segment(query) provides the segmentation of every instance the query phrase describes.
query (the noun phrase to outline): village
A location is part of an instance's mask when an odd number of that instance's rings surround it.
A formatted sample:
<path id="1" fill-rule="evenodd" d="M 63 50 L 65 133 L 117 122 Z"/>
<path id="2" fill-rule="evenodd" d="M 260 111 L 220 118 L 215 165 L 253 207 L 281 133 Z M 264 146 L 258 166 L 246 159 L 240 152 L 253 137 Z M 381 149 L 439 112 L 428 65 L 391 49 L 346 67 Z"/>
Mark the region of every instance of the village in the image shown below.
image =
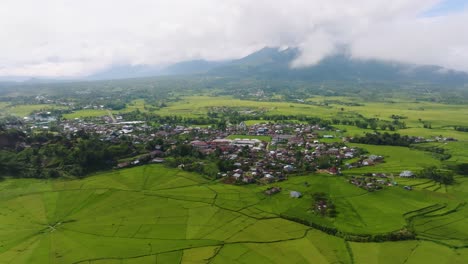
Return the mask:
<path id="1" fill-rule="evenodd" d="M 51 131 L 69 137 L 82 133 L 97 135 L 101 140 L 116 144 L 124 142 L 134 146 L 135 152 L 115 165 L 116 169 L 124 168 L 149 163 L 163 163 L 175 155 L 175 150 L 180 146 L 190 146 L 190 151 L 202 157 L 211 157 L 224 164 L 215 176 L 230 184 L 266 184 L 286 180 L 289 175 L 310 172 L 316 172 L 334 175 L 341 175 L 343 170 L 375 165 L 384 162 L 384 156 L 368 153 L 363 149 L 346 146 L 350 138 L 341 136 L 340 131 L 329 127 L 322 127 L 317 124 L 285 123 L 266 122 L 248 125 L 244 122 L 235 125 L 229 124 L 223 129 L 212 126 L 187 126 L 172 124 L 149 125 L 147 121 L 130 120 L 124 115 L 108 115 L 84 120 L 77 118 L 60 120 L 50 112 L 37 112 L 23 119 L 22 123 L 17 126 L 26 132 L 36 130 Z M 379 173 L 373 175 L 353 176 L 348 180 L 353 185 L 371 191 L 394 184 L 387 175 Z M 190 170 L 190 164 L 181 163 L 176 165 L 182 169 Z M 413 177 L 413 172 L 402 172 L 401 177 Z M 195 162 L 204 167 L 205 160 L 201 158 Z M 422 138 L 418 138 L 420 142 L 429 141 Z"/>

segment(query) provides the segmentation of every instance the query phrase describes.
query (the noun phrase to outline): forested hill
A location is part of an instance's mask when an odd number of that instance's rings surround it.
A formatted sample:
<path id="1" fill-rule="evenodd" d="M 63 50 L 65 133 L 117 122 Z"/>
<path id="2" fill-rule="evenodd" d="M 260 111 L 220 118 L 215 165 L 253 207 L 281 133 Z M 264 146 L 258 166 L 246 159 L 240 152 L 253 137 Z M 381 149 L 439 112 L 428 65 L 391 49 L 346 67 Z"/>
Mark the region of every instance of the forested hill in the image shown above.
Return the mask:
<path id="1" fill-rule="evenodd" d="M 281 50 L 277 48 L 266 47 L 241 59 L 229 61 L 215 61 L 197 60 L 185 61 L 164 67 L 144 65 L 118 65 L 92 75 L 87 78 L 92 80 L 105 79 L 118 79 L 170 75 L 192 75 L 244 79 L 261 79 L 289 81 L 324 82 L 334 81 L 361 82 L 423 83 L 433 85 L 442 84 L 448 86 L 464 86 L 468 84 L 468 73 L 443 68 L 438 66 L 428 65 L 415 65 L 377 60 L 366 60 L 353 58 L 345 52 L 326 57 L 314 65 L 303 67 L 291 67 L 293 61 L 301 55 L 298 48 L 290 48 Z"/>
<path id="2" fill-rule="evenodd" d="M 300 51 L 295 48 L 280 50 L 276 48 L 265 48 L 261 50 L 243 58 L 210 70 L 207 74 L 212 75 L 239 77 L 250 77 L 287 80 L 293 81 L 295 80 L 319 82 L 324 81 L 347 81 L 420 82 L 451 85 L 463 85 L 468 84 L 468 73 L 450 70 L 437 66 L 424 66 L 374 60 L 366 60 L 354 59 L 344 53 L 334 55 L 325 58 L 315 65 L 304 67 L 291 67 L 292 62 L 300 55 Z"/>
<path id="3" fill-rule="evenodd" d="M 81 96 L 91 99 L 103 96 L 110 98 L 110 94 L 117 93 L 120 99 L 131 100 L 143 96 L 149 100 L 166 98 L 168 93 L 187 94 L 197 91 L 215 91 L 221 95 L 231 95 L 244 98 L 250 94 L 256 94 L 259 90 L 267 96 L 282 95 L 293 100 L 313 95 L 338 96 L 357 96 L 371 100 L 377 100 L 401 97 L 419 100 L 463 104 L 468 102 L 468 73 L 450 70 L 437 66 L 421 66 L 374 60 L 359 60 L 342 53 L 327 57 L 314 66 L 297 68 L 291 67 L 292 62 L 300 55 L 300 51 L 295 48 L 281 50 L 277 48 L 264 48 L 239 60 L 216 62 L 197 60 L 178 63 L 164 68 L 153 66 L 120 66 L 95 75 L 92 79 L 74 81 L 48 82 L 37 80 L 20 83 L 0 83 L 0 97 L 8 98 L 26 93 L 30 96 L 36 96 L 44 93 L 65 96 L 79 92 Z M 102 76 L 110 80 L 99 80 Z M 154 77 L 142 77 L 149 75 Z"/>

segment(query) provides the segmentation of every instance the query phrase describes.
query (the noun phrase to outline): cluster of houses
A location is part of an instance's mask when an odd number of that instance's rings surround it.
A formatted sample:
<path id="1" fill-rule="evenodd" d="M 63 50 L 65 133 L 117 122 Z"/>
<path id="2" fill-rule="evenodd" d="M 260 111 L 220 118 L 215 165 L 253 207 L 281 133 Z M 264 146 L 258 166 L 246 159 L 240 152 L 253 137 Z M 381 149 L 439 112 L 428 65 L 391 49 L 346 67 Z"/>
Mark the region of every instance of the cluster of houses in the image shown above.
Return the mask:
<path id="1" fill-rule="evenodd" d="M 257 139 L 243 139 L 237 138 L 233 140 L 225 138 L 216 138 L 216 139 L 204 141 L 198 140 L 191 141 L 190 145 L 199 151 L 205 154 L 210 154 L 214 152 L 218 149 L 225 153 L 232 153 L 238 151 L 242 148 L 247 147 L 252 151 L 260 151 L 266 148 L 266 143 L 261 141 Z"/>
<path id="2" fill-rule="evenodd" d="M 382 189 L 384 185 L 385 186 L 393 186 L 393 183 L 391 182 L 387 179 L 378 179 L 374 177 L 361 177 L 351 176 L 348 182 L 358 187 L 366 190 L 370 192 Z"/>
<path id="3" fill-rule="evenodd" d="M 334 143 L 326 143 L 321 139 L 331 139 L 335 137 L 332 133 L 319 125 L 287 123 L 278 124 L 272 123 L 248 126 L 243 122 L 237 125 L 228 126 L 224 131 L 210 127 L 189 127 L 178 125 L 162 125 L 158 127 L 152 127 L 142 121 L 125 121 L 122 116 L 103 116 L 90 121 L 81 119 L 61 120 L 57 126 L 61 133 L 68 135 L 73 135 L 82 131 L 99 135 L 102 140 L 118 143 L 124 140 L 136 145 L 145 144 L 156 139 L 161 139 L 168 148 L 163 149 L 161 145 L 156 145 L 144 155 L 140 154 L 132 160 L 120 163 L 117 167 L 121 168 L 146 162 L 164 162 L 164 157 L 168 155 L 168 151 L 180 144 L 190 145 L 196 150 L 207 155 L 215 153 L 220 160 L 228 161 L 233 165 L 231 170 L 221 172 L 220 176 L 232 179 L 236 182 L 251 183 L 270 183 L 287 179 L 288 175 L 302 169 L 307 165 L 309 169 L 332 174 L 341 174 L 340 166 L 344 160 L 353 160 L 344 166 L 350 168 L 375 165 L 383 161 L 383 157 L 376 155 L 362 156 L 359 149 L 346 146 L 341 140 L 330 140 Z M 360 179 L 352 179 L 352 184 L 369 189 L 375 189 L 379 182 Z M 38 112 L 30 120 L 50 122 L 52 117 L 50 112 Z M 316 162 L 324 156 L 331 159 L 331 165 L 320 169 Z M 401 177 L 412 177 L 412 172 L 402 172 Z M 257 136 L 267 136 L 272 140 L 263 141 L 266 137 Z M 229 137 L 229 135 L 239 135 L 238 138 Z"/>
<path id="4" fill-rule="evenodd" d="M 368 155 L 370 156 L 362 155 L 364 156 L 360 156 L 358 160 L 351 163 L 346 163 L 345 166 L 349 169 L 353 168 L 357 168 L 365 166 L 370 166 L 378 164 L 384 161 L 384 157 L 379 155 Z"/>
<path id="5" fill-rule="evenodd" d="M 322 138 L 333 138 L 333 135 L 322 134 L 325 129 L 317 125 L 297 124 L 259 124 L 247 127 L 243 122 L 238 125 L 230 126 L 225 130 L 221 130 L 209 127 L 187 127 L 179 125 L 163 125 L 157 128 L 149 126 L 143 121 L 124 121 L 120 115 L 115 119 L 109 116 L 103 116 L 92 121 L 78 119 L 62 120 L 57 127 L 66 135 L 72 135 L 82 131 L 99 135 L 102 140 L 117 143 L 130 140 L 135 145 L 144 144 L 158 138 L 171 147 L 164 149 L 158 144 L 145 155 L 139 155 L 132 160 L 119 163 L 117 167 L 122 168 L 147 162 L 164 162 L 164 157 L 168 155 L 168 151 L 180 144 L 190 145 L 196 150 L 204 154 L 209 155 L 216 152 L 219 159 L 231 162 L 234 166 L 231 170 L 220 172 L 221 177 L 232 178 L 235 182 L 252 183 L 270 183 L 287 179 L 288 174 L 298 171 L 298 167 L 306 164 L 314 170 L 318 168 L 316 162 L 321 156 L 329 156 L 334 164 L 320 171 L 332 174 L 340 174 L 339 164 L 344 160 L 360 157 L 358 163 L 354 162 L 348 167 L 369 166 L 381 161 L 382 157 L 373 155 L 362 157 L 358 149 L 346 147 L 342 142 L 328 143 L 320 142 Z M 272 141 L 261 141 L 258 136 L 269 136 Z M 243 135 L 238 138 L 228 138 L 230 134 Z M 180 140 L 182 134 L 185 140 Z"/>
<path id="6" fill-rule="evenodd" d="M 386 186 L 394 186 L 398 185 L 393 176 L 393 174 L 389 175 L 385 173 L 367 173 L 360 176 L 351 176 L 348 182 L 360 188 L 367 189 L 365 190 L 372 191 L 379 190 Z M 412 178 L 416 176 L 412 171 L 404 170 L 399 175 L 400 178 Z M 412 190 L 412 186 L 404 186 L 404 189 L 408 190 Z"/>
<path id="7" fill-rule="evenodd" d="M 150 131 L 153 129 L 144 122 L 140 121 L 119 122 L 111 123 L 100 123 L 89 121 L 85 121 L 78 119 L 74 119 L 72 120 L 63 120 L 59 126 L 64 134 L 72 135 L 77 133 L 81 131 L 88 133 L 96 134 L 100 136 L 102 140 L 108 141 L 117 142 L 123 137 L 130 138 L 135 143 L 140 143 L 145 142 L 152 139 Z"/>
<path id="8" fill-rule="evenodd" d="M 429 138 L 420 137 L 420 136 L 418 137 L 413 137 L 414 143 L 418 143 L 435 142 L 447 142 L 456 141 L 458 140 L 452 137 L 449 137 L 437 136 Z"/>
<path id="9" fill-rule="evenodd" d="M 48 111 L 38 111 L 40 112 L 36 112 L 29 116 L 23 117 L 23 121 L 28 124 L 29 124 L 31 129 L 42 129 L 46 130 L 49 129 L 49 123 L 52 122 L 57 121 L 57 117 L 52 114 L 52 112 Z"/>
<path id="10" fill-rule="evenodd" d="M 452 137 L 445 137 L 441 136 L 437 136 L 432 138 L 424 140 L 423 142 L 451 142 L 458 141 L 458 140 Z"/>
<path id="11" fill-rule="evenodd" d="M 302 135 L 288 135 L 289 140 L 277 144 L 273 147 L 267 142 L 256 139 L 237 138 L 233 139 L 219 138 L 211 140 L 196 140 L 189 142 L 192 147 L 206 154 L 209 154 L 219 150 L 219 159 L 232 161 L 235 168 L 222 174 L 223 177 L 231 177 L 238 181 L 246 183 L 260 182 L 261 183 L 268 183 L 285 180 L 288 174 L 297 171 L 297 167 L 306 164 L 310 164 L 313 169 L 316 169 L 316 161 L 322 156 L 329 156 L 337 164 L 333 164 L 328 168 L 321 171 L 332 174 L 340 174 L 341 172 L 337 165 L 343 160 L 359 157 L 359 150 L 355 148 L 349 148 L 340 143 L 321 143 L 317 140 L 310 140 L 301 136 Z M 375 164 L 378 159 L 384 159 L 379 156 L 372 156 L 373 162 L 364 162 L 364 164 L 369 165 Z"/>
<path id="12" fill-rule="evenodd" d="M 273 186 L 273 187 L 266 188 L 268 189 L 264 191 L 265 194 L 270 196 L 277 193 L 281 192 L 282 188 L 280 187 Z"/>
<path id="13" fill-rule="evenodd" d="M 284 123 L 280 124 L 276 123 L 268 123 L 256 124 L 249 126 L 248 126 L 243 122 L 236 126 L 232 126 L 228 128 L 228 132 L 240 132 L 247 135 L 264 135 L 271 136 L 273 145 L 279 142 L 289 141 L 292 138 L 299 136 L 310 139 L 319 137 L 319 131 L 326 131 L 326 128 L 316 125 L 304 124 Z M 332 135 L 324 135 L 328 138 L 335 137 Z"/>

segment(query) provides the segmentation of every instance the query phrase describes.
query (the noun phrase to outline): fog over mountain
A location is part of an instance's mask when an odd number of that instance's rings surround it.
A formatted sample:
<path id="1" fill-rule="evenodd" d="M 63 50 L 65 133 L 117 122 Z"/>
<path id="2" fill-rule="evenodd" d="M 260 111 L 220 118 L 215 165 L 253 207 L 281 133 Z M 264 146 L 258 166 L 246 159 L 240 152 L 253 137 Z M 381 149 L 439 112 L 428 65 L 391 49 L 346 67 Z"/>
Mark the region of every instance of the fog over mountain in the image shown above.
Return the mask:
<path id="1" fill-rule="evenodd" d="M 323 59 L 337 54 L 343 46 L 347 47 L 347 56 L 353 59 L 372 59 L 422 65 L 436 65 L 457 70 L 468 71 L 468 10 L 464 1 L 442 0 L 357 0 L 353 1 L 335 0 L 262 0 L 258 1 L 238 0 L 217 1 L 213 0 L 190 1 L 186 0 L 163 1 L 141 0 L 131 1 L 119 0 L 83 1 L 27 0 L 3 0 L 0 4 L 0 78 L 7 80 L 22 80 L 31 78 L 78 79 L 90 76 L 94 78 L 118 78 L 186 72 L 199 73 L 218 65 L 210 62 L 238 60 L 265 47 L 296 47 L 299 54 L 290 65 L 293 69 L 319 64 Z"/>
<path id="2" fill-rule="evenodd" d="M 196 60 L 181 62 L 165 67 L 159 67 L 141 65 L 137 66 L 124 66 L 112 67 L 102 72 L 90 76 L 85 79 L 115 79 L 170 75 L 200 75 L 239 78 L 250 78 L 293 81 L 297 80 L 317 82 L 326 81 L 382 81 L 443 83 L 447 85 L 464 85 L 468 83 L 468 73 L 447 69 L 439 66 L 427 65 L 417 65 L 397 62 L 372 59 L 357 59 L 352 57 L 344 51 L 326 57 L 314 65 L 294 67 L 294 64 L 300 56 L 301 51 L 297 48 L 289 48 L 283 49 L 270 47 L 266 47 L 241 59 L 229 61 L 216 61 Z"/>
<path id="3" fill-rule="evenodd" d="M 265 47 L 240 59 L 220 61 L 195 60 L 185 61 L 165 66 L 141 65 L 121 65 L 111 66 L 88 76 L 73 78 L 59 78 L 51 79 L 45 78 L 9 77 L 0 79 L 2 81 L 33 83 L 85 80 L 105 80 L 135 78 L 159 76 L 196 76 L 219 77 L 241 79 L 249 79 L 247 78 L 289 81 L 307 81 L 312 82 L 335 81 L 346 81 L 359 82 L 363 81 L 378 82 L 414 82 L 460 86 L 468 85 L 468 73 L 433 65 L 419 65 L 387 60 L 369 59 L 361 59 L 352 57 L 346 50 L 327 56 L 314 65 L 295 66 L 296 61 L 301 58 L 301 52 L 299 48 L 289 48 Z"/>

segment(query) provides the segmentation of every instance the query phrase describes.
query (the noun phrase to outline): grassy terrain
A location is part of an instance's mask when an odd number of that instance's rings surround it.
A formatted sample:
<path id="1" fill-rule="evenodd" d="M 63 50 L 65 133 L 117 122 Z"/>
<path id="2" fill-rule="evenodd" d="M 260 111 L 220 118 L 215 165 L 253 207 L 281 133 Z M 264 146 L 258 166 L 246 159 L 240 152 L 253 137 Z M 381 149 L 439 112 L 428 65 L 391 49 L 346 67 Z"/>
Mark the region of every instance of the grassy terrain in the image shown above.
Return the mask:
<path id="1" fill-rule="evenodd" d="M 265 111 L 270 114 L 299 115 L 304 115 L 328 117 L 332 117 L 339 110 L 335 110 L 320 106 L 283 102 L 270 102 L 254 101 L 235 99 L 225 96 L 214 97 L 206 96 L 192 96 L 183 98 L 181 101 L 169 104 L 170 105 L 156 112 L 162 115 L 179 115 L 189 117 L 193 117 L 205 115 L 211 107 L 230 107 L 256 109 L 257 110 Z"/>
<path id="2" fill-rule="evenodd" d="M 468 148 L 468 141 L 457 141 L 459 142 L 438 143 L 427 143 L 422 146 L 433 146 L 445 149 L 449 153 L 452 155 L 450 159 L 448 159 L 448 162 L 464 163 L 468 163 L 468 152 L 466 151 Z"/>
<path id="3" fill-rule="evenodd" d="M 331 102 L 327 105 L 333 109 L 344 108 L 344 112 L 357 112 L 369 118 L 378 118 L 384 120 L 391 120 L 390 115 L 397 115 L 404 116 L 408 119 L 403 119 L 409 127 L 422 127 L 422 123 L 418 119 L 431 123 L 433 128 L 442 128 L 446 126 L 461 125 L 468 125 L 468 119 L 465 118 L 468 114 L 468 110 L 465 105 L 453 105 L 428 102 L 423 102 L 403 100 L 394 100 L 385 102 L 368 102 L 360 98 L 342 97 L 326 97 L 316 96 L 307 100 L 318 103 Z M 345 103 L 356 103 L 361 104 L 358 106 L 350 106 L 332 102 L 337 101 Z"/>
<path id="4" fill-rule="evenodd" d="M 2 110 L 6 108 L 9 104 L 10 103 L 4 102 L 0 102 L 0 110 Z"/>
<path id="5" fill-rule="evenodd" d="M 376 243 L 349 243 L 338 237 L 332 236 L 298 223 L 283 219 L 280 215 L 296 217 L 326 226 L 332 226 L 346 232 L 361 233 L 378 233 L 397 230 L 407 225 L 407 213 L 439 204 L 445 204 L 445 214 L 467 198 L 468 180 L 460 180 L 445 193 L 419 189 L 409 192 L 399 187 L 391 187 L 375 193 L 368 193 L 347 183 L 343 177 L 321 175 L 297 176 L 277 184 L 283 188 L 282 192 L 270 197 L 263 194 L 267 186 L 234 186 L 208 181 L 199 175 L 157 165 L 148 165 L 129 169 L 100 173 L 81 180 L 53 180 L 45 181 L 26 179 L 4 180 L 0 185 L 0 263 L 156 263 L 235 263 L 338 263 L 403 263 L 406 258 L 409 263 L 463 263 L 467 256 L 466 250 L 452 247 L 468 245 L 465 220 L 448 226 L 447 219 L 437 211 L 418 216 L 411 222 L 420 236 L 439 242 L 419 241 Z M 338 215 L 335 219 L 319 217 L 310 211 L 313 192 L 326 191 L 337 206 Z M 289 190 L 301 191 L 304 196 L 300 199 L 289 198 Z M 458 209 L 451 213 L 462 217 L 466 216 L 466 211 Z M 425 251 L 430 251 L 435 257 L 426 257 Z M 390 259 L 391 254 L 396 254 L 397 258 Z"/>
<path id="6" fill-rule="evenodd" d="M 268 186 L 256 185 L 236 186 L 210 181 L 199 175 L 158 165 L 150 165 L 121 170 L 98 173 L 82 180 L 53 180 L 9 179 L 0 182 L 0 263 L 466 263 L 468 258 L 468 179 L 457 176 L 455 185 L 445 186 L 426 179 L 403 179 L 395 177 L 398 185 L 374 192 L 367 192 L 348 183 L 346 176 L 372 172 L 399 173 L 404 170 L 418 171 L 426 166 L 468 162 L 468 133 L 454 131 L 453 125 L 468 125 L 468 110 L 466 106 L 404 101 L 366 103 L 357 99 L 341 97 L 315 97 L 307 100 L 317 103 L 334 100 L 326 105 L 313 105 L 283 102 L 268 102 L 240 100 L 227 97 L 190 96 L 154 112 L 163 115 L 180 115 L 186 117 L 204 116 L 212 107 L 230 107 L 264 111 L 268 114 L 305 115 L 330 119 L 342 113 L 390 120 L 391 114 L 404 116 L 408 128 L 394 131 L 404 135 L 431 137 L 440 135 L 457 138 L 457 142 L 421 144 L 445 149 L 453 156 L 443 163 L 430 153 L 405 147 L 348 144 L 368 150 L 370 154 L 384 155 L 384 162 L 378 165 L 346 170 L 343 177 L 315 174 L 291 177 L 286 181 L 271 184 L 282 188 L 282 192 L 268 197 L 262 193 Z M 346 234 L 377 235 L 407 228 L 415 232 L 417 240 L 379 243 L 361 243 L 346 241 L 341 237 L 329 235 L 311 227 L 289 220 L 294 218 L 317 226 L 335 229 Z M 333 218 L 319 216 L 312 211 L 313 194 L 317 192 L 326 192 L 336 206 L 338 214 Z M 49 109 L 54 105 L 22 105 L 11 107 L 6 103 L 0 103 L 0 111 L 25 116 L 34 110 Z M 341 136 L 358 136 L 373 130 L 341 125 L 336 125 L 341 132 L 322 132 L 335 135 L 334 139 L 319 139 L 324 142 L 341 141 Z M 110 114 L 107 110 L 81 110 L 64 116 L 66 118 L 97 117 Z M 137 110 L 148 111 L 144 100 L 135 100 L 120 111 L 111 111 L 115 114 Z M 228 138 L 255 138 L 270 142 L 271 137 L 232 135 Z M 304 196 L 299 199 L 289 198 L 289 191 L 300 191 Z M 431 123 L 432 129 L 423 128 L 419 119 Z M 402 189 L 406 184 L 414 187 L 413 192 Z M 247 125 L 265 122 L 253 118 Z M 356 102 L 363 106 L 349 106 L 345 104 Z"/>
<path id="7" fill-rule="evenodd" d="M 109 110 L 97 109 L 82 109 L 84 110 L 79 110 L 72 113 L 66 114 L 63 115 L 64 118 L 69 119 L 79 118 L 90 117 L 97 117 L 104 116 L 109 114 Z M 132 103 L 127 104 L 126 108 L 125 108 L 121 110 L 110 111 L 114 114 L 116 114 L 134 111 L 138 109 L 142 112 L 145 112 L 145 102 L 143 99 L 139 99 L 131 102 Z"/>
<path id="8" fill-rule="evenodd" d="M 33 104 L 31 105 L 16 105 L 12 106 L 8 105 L 4 105 L 2 109 L 0 106 L 0 110 L 5 111 L 9 113 L 20 117 L 24 117 L 29 115 L 34 111 L 45 110 L 60 109 L 64 109 L 64 107 L 50 104 Z"/>
<path id="9" fill-rule="evenodd" d="M 63 117 L 66 119 L 82 118 L 87 117 L 98 117 L 108 115 L 108 111 L 107 110 L 99 109 L 85 109 L 76 111 L 73 112 L 68 114 L 64 114 Z"/>
<path id="10" fill-rule="evenodd" d="M 82 180 L 66 181 L 6 180 L 0 184 L 1 195 L 0 210 L 0 263 L 131 263 L 153 263 L 157 260 L 163 263 L 173 263 L 197 261 L 202 262 L 213 257 L 215 262 L 224 264 L 224 258 L 236 257 L 244 261 L 255 260 L 264 261 L 275 256 L 306 261 L 313 259 L 321 259 L 321 263 L 330 263 L 338 259 L 345 261 L 348 257 L 343 240 L 312 230 L 308 227 L 267 214 L 262 217 L 241 212 L 238 203 L 253 204 L 258 203 L 258 194 L 249 191 L 237 192 L 241 188 L 223 185 L 213 185 L 198 175 L 165 168 L 161 166 L 146 166 L 131 169 L 104 173 Z M 235 256 L 229 252 L 250 249 L 252 254 Z M 302 251 L 312 245 L 316 248 L 303 256 Z M 319 235 L 321 242 L 330 241 L 326 248 L 317 241 Z"/>
<path id="11" fill-rule="evenodd" d="M 369 118 L 377 118 L 391 121 L 390 115 L 399 115 L 407 118 L 403 120 L 409 127 L 422 129 L 423 125 L 419 120 L 431 123 L 433 128 L 442 129 L 456 125 L 468 125 L 468 109 L 463 105 L 453 105 L 425 102 L 408 102 L 403 101 L 399 102 L 365 102 L 355 98 L 333 97 L 328 97 L 329 100 L 350 101 L 363 104 L 359 106 L 349 106 L 331 103 L 327 105 L 313 105 L 284 102 L 272 102 L 241 100 L 223 96 L 216 97 L 204 96 L 188 96 L 177 102 L 172 103 L 156 112 L 163 115 L 179 115 L 191 117 L 205 115 L 211 107 L 231 107 L 257 109 L 265 111 L 269 114 L 298 115 L 316 116 L 324 118 L 331 118 L 336 116 L 340 113 L 357 113 Z M 312 99 L 318 101 L 322 101 L 320 97 Z"/>
<path id="12" fill-rule="evenodd" d="M 377 165 L 351 169 L 346 171 L 348 173 L 356 173 L 358 174 L 370 172 L 382 172 L 393 173 L 397 175 L 404 170 L 410 170 L 415 172 L 421 170 L 423 167 L 433 165 L 440 166 L 441 162 L 430 155 L 432 154 L 404 147 L 394 146 L 382 146 L 352 143 L 351 143 L 348 145 L 362 148 L 368 150 L 370 154 L 379 155 L 384 156 L 384 162 Z"/>
<path id="13" fill-rule="evenodd" d="M 422 241 L 405 241 L 403 242 L 368 243 L 350 243 L 354 258 L 355 263 L 414 263 L 465 263 L 468 258 L 468 249 L 451 249 L 432 242 Z"/>
<path id="14" fill-rule="evenodd" d="M 406 224 L 406 220 L 403 216 L 404 213 L 426 207 L 439 202 L 443 202 L 454 206 L 457 204 L 450 197 L 442 195 L 436 192 L 429 192 L 425 190 L 409 192 L 400 187 L 390 187 L 380 192 L 369 193 L 348 183 L 345 178 L 341 177 L 313 175 L 315 176 L 307 176 L 295 177 L 277 184 L 287 191 L 265 200 L 256 206 L 263 211 L 296 217 L 351 233 L 382 233 L 389 232 L 403 228 Z M 339 213 L 337 217 L 333 219 L 329 218 L 323 218 L 311 213 L 310 209 L 312 200 L 311 195 L 316 192 L 325 192 L 329 194 L 338 208 Z M 304 199 L 293 200 L 287 199 L 289 191 L 299 191 L 304 195 Z M 308 182 L 309 186 L 305 186 L 304 182 Z"/>

